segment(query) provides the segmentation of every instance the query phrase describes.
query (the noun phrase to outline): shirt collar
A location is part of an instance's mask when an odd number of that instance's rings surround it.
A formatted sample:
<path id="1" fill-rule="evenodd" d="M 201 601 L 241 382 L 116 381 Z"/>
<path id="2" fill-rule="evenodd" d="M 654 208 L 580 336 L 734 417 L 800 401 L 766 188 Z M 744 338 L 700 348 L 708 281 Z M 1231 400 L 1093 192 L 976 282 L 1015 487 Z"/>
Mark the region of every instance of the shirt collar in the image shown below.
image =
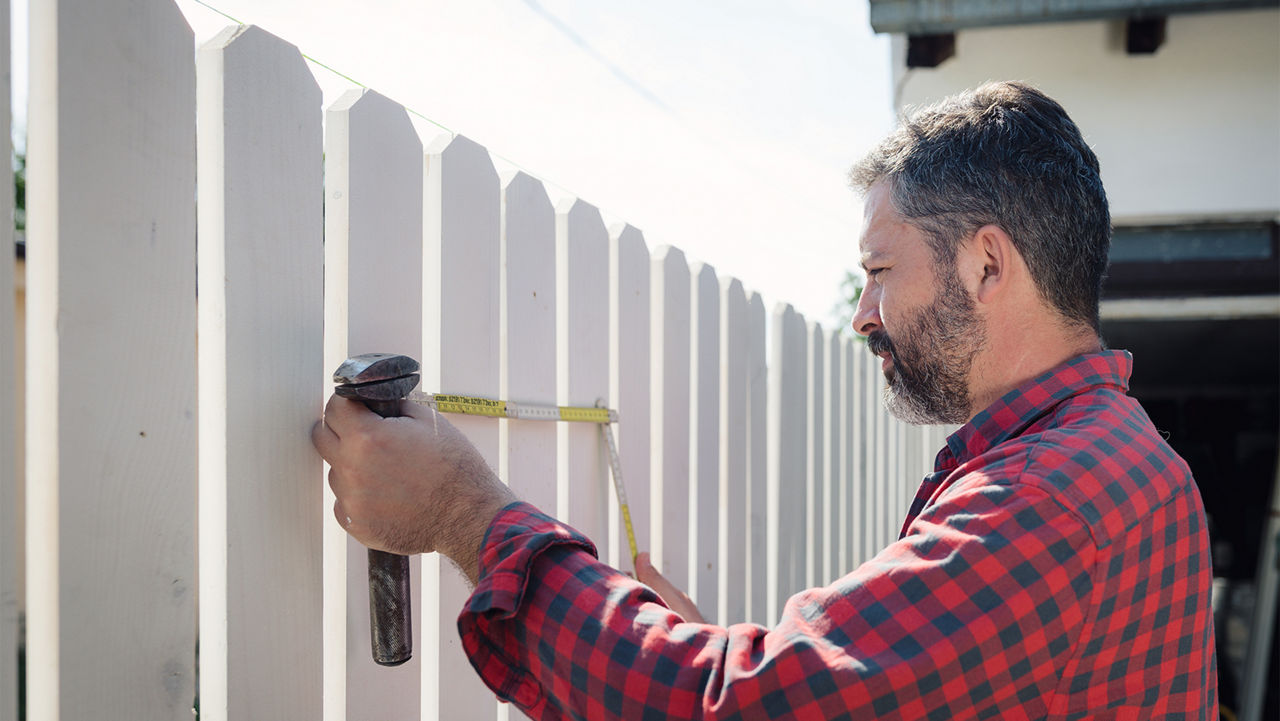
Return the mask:
<path id="1" fill-rule="evenodd" d="M 1132 356 L 1125 350 L 1112 350 L 1089 353 L 1078 356 L 1007 393 L 947 438 L 947 445 L 939 452 L 935 465 L 935 471 L 950 470 L 1017 435 L 1063 400 L 1095 388 L 1110 386 L 1127 393 L 1132 367 Z"/>

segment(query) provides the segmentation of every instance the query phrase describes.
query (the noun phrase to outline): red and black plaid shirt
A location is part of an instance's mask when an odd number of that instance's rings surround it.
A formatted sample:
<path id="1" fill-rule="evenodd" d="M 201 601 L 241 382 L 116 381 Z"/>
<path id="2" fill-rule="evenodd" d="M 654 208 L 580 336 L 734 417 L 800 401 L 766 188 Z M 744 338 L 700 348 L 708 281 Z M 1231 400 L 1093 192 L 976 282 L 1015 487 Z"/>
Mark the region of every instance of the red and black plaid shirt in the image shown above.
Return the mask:
<path id="1" fill-rule="evenodd" d="M 1202 503 L 1186 464 L 1163 441 L 1138 403 L 1125 394 L 1132 361 L 1123 351 L 1083 355 L 1008 394 L 951 436 L 912 505 L 900 539 L 837 583 L 792 596 L 776 629 L 741 623 L 728 628 L 683 622 L 649 589 L 597 560 L 589 540 L 526 504 L 513 504 L 496 518 L 482 547 L 480 581 L 458 621 L 464 647 L 483 679 L 499 695 L 539 719 L 1149 719 L 1215 719 L 1217 712 L 1209 546 Z"/>

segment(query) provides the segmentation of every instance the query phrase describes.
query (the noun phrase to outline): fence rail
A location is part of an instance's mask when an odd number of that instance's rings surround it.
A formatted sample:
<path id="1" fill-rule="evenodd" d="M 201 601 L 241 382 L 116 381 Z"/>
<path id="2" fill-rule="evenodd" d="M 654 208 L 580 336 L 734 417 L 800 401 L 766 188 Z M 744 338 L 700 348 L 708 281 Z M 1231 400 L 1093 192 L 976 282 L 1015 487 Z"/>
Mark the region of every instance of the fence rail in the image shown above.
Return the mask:
<path id="1" fill-rule="evenodd" d="M 322 466 L 307 438 L 330 386 L 326 375 L 348 354 L 388 350 L 421 358 L 424 389 L 559 405 L 606 403 L 619 411 L 618 444 L 639 545 L 716 623 L 772 623 L 790 594 L 848 573 L 897 535 L 897 521 L 941 441 L 940 430 L 908 428 L 885 416 L 879 404 L 880 372 L 855 342 L 780 304 L 768 318 L 760 294 L 667 246 L 652 249 L 633 226 L 606 228 L 597 209 L 577 198 L 553 205 L 541 182 L 522 172 L 500 176 L 485 148 L 462 136 L 420 139 L 403 108 L 372 91 L 352 90 L 322 113 L 320 92 L 296 47 L 255 27 L 231 27 L 194 52 L 191 31 L 170 0 L 119 0 L 90 4 L 52 0 L 32 6 L 26 331 L 26 434 L 20 438 L 12 353 L 0 353 L 0 602 L 0 721 L 16 720 L 20 609 L 25 609 L 27 719 L 181 719 L 198 695 L 203 719 L 492 719 L 507 715 L 464 660 L 454 625 L 467 585 L 435 554 L 414 561 L 415 660 L 393 670 L 374 666 L 369 655 L 363 551 L 332 522 Z M 627 570 L 631 564 L 598 430 L 589 426 L 459 417 L 455 422 L 519 495 L 588 533 L 606 560 Z M 0 342 L 15 348 L 13 258 L 0 260 Z M 25 441 L 25 476 L 10 460 Z"/>

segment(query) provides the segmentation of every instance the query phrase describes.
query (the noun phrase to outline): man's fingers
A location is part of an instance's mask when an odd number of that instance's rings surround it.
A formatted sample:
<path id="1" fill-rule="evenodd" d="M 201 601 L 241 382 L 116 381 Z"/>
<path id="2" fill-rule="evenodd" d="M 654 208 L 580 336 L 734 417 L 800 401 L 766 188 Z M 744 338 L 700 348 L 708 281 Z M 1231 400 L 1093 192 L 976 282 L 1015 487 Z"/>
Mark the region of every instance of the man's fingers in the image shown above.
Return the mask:
<path id="1" fill-rule="evenodd" d="M 330 397 L 326 405 L 324 416 L 324 420 L 331 430 L 340 437 L 346 435 L 347 431 L 358 427 L 363 424 L 369 423 L 379 418 L 362 402 L 342 397 L 335 394 Z"/>
<path id="2" fill-rule="evenodd" d="M 339 437 L 327 424 L 325 420 L 319 420 L 314 425 L 311 431 L 311 440 L 318 453 L 327 461 L 331 462 L 339 442 Z"/>

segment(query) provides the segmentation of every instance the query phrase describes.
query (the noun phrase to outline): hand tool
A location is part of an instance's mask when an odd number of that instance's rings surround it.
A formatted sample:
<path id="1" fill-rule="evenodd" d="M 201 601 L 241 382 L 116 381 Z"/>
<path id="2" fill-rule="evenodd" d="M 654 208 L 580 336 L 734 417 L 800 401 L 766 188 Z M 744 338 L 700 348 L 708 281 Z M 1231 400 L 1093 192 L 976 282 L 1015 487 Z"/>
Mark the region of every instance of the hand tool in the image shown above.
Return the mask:
<path id="1" fill-rule="evenodd" d="M 409 660 L 412 654 L 410 575 L 408 557 L 381 551 L 368 549 L 368 572 L 370 595 L 371 646 L 374 663 L 385 666 L 397 666 Z M 400 402 L 419 382 L 419 362 L 407 356 L 381 353 L 371 353 L 350 357 L 334 372 L 335 391 L 338 396 L 361 400 L 374 412 L 383 418 L 400 416 Z"/>

